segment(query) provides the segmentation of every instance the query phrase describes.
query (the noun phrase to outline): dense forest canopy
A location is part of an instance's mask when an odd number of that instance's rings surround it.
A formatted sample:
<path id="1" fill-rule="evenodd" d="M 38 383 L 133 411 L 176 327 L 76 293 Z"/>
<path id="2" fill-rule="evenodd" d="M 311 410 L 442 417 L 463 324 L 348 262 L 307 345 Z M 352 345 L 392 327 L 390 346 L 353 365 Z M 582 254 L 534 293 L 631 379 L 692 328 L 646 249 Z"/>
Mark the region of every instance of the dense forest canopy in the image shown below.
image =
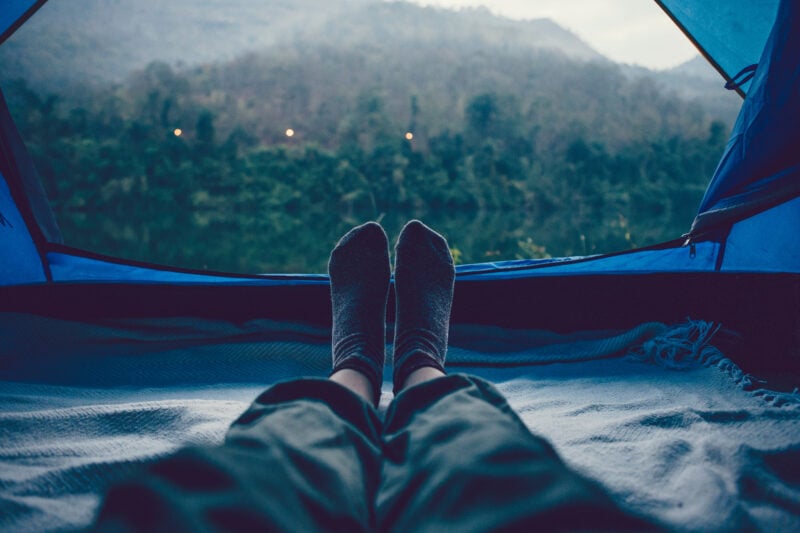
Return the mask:
<path id="1" fill-rule="evenodd" d="M 571 34 L 549 21 L 508 21 L 478 9 L 458 12 L 387 2 L 261 2 L 261 20 L 247 1 L 252 17 L 236 32 L 221 7 L 232 2 L 169 2 L 148 13 L 150 2 L 79 0 L 91 7 L 77 26 L 91 26 L 92 13 L 102 18 L 116 5 L 135 21 L 158 12 L 160 24 L 179 13 L 197 25 L 186 24 L 177 35 L 199 45 L 194 56 L 179 64 L 170 56 L 144 64 L 119 41 L 105 49 L 96 45 L 116 24 L 111 22 L 84 39 L 55 25 L 43 8 L 41 25 L 75 49 L 99 49 L 134 71 L 91 74 L 105 59 L 65 65 L 54 42 L 13 37 L 0 55 L 3 90 L 39 170 L 68 243 L 101 252 L 180 266 L 245 272 L 324 271 L 329 248 L 349 225 L 377 218 L 395 235 L 404 220 L 417 215 L 447 234 L 459 262 L 598 253 L 631 248 L 678 237 L 687 230 L 725 143 L 738 101 L 707 96 L 708 78 L 683 71 L 656 74 L 608 62 Z M 235 40 L 252 42 L 237 55 L 226 49 L 213 58 L 198 33 L 217 20 Z M 260 20 L 275 32 L 270 37 L 248 38 Z M 37 72 L 33 58 L 50 57 Z M 263 13 L 281 13 L 281 24 Z"/>

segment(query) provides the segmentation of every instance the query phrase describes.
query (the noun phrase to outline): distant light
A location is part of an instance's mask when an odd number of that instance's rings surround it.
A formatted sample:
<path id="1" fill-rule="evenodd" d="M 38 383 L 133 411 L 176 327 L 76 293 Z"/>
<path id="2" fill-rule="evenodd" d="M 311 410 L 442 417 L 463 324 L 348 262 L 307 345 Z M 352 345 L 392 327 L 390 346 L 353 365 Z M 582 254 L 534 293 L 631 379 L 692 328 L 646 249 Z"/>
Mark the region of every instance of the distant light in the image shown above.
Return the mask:
<path id="1" fill-rule="evenodd" d="M 413 140 L 414 136 L 412 132 L 407 132 L 405 135 L 405 139 L 411 141 L 409 140 Z"/>
<path id="2" fill-rule="evenodd" d="M 295 131 L 292 129 L 290 128 L 285 131 L 285 135 L 288 137 L 292 137 L 295 135 Z"/>
<path id="3" fill-rule="evenodd" d="M 173 132 L 173 133 L 176 137 L 180 137 L 182 134 L 183 133 L 181 129 L 179 128 L 175 128 Z"/>

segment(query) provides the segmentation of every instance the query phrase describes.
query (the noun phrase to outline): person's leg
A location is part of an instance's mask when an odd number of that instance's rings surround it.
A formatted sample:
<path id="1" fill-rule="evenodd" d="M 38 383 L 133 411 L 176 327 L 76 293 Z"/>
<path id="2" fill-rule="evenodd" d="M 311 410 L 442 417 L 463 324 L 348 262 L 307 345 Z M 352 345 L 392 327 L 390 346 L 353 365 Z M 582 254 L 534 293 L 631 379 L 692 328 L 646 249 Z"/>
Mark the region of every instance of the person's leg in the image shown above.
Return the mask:
<path id="1" fill-rule="evenodd" d="M 444 364 L 446 353 L 455 274 L 454 263 L 446 239 L 417 220 L 411 220 L 401 231 L 396 247 L 395 287 L 396 303 L 396 321 L 394 347 L 394 392 L 398 393 L 410 384 L 415 384 L 427 379 L 444 375 Z"/>
<path id="2" fill-rule="evenodd" d="M 284 382 L 273 386 L 257 398 L 246 412 L 233 423 L 222 445 L 211 448 L 189 447 L 152 464 L 136 477 L 112 487 L 106 497 L 94 528 L 106 531 L 187 531 L 228 530 L 251 531 L 310 531 L 329 530 L 370 531 L 375 529 L 374 499 L 380 480 L 381 448 L 381 423 L 372 405 L 344 387 L 328 379 L 315 378 Z"/>
<path id="3" fill-rule="evenodd" d="M 397 396 L 384 421 L 384 454 L 382 481 L 377 501 L 378 529 L 385 531 L 483 531 L 506 530 L 584 531 L 652 530 L 657 528 L 620 510 L 600 487 L 568 469 L 547 441 L 532 434 L 497 390 L 482 379 L 458 375 L 443 375 L 453 278 L 446 240 L 418 223 L 410 223 L 398 242 L 396 278 L 398 334 L 404 340 L 395 356 L 395 385 Z M 415 339 L 413 332 L 424 332 Z"/>
<path id="4" fill-rule="evenodd" d="M 353 229 L 342 238 L 332 252 L 329 263 L 329 273 L 331 284 L 332 318 L 332 343 L 333 365 L 331 379 L 349 388 L 377 406 L 379 400 L 384 366 L 386 304 L 391 276 L 386 233 L 378 224 L 371 222 Z"/>
<path id="5" fill-rule="evenodd" d="M 276 384 L 257 398 L 247 411 L 231 425 L 223 445 L 213 448 L 187 448 L 154 464 L 136 478 L 110 489 L 96 523 L 96 529 L 177 531 L 218 529 L 233 530 L 300 531 L 332 530 L 369 531 L 375 528 L 374 502 L 380 480 L 381 446 L 381 423 L 372 405 L 376 402 L 382 375 L 384 343 L 384 317 L 389 278 L 388 245 L 381 227 L 369 223 L 348 233 L 332 252 L 330 264 L 333 320 L 332 340 L 333 370 L 330 379 L 305 379 Z"/>
<path id="6" fill-rule="evenodd" d="M 532 434 L 495 388 L 481 379 L 463 375 L 450 375 L 426 381 L 400 392 L 384 419 L 382 479 L 376 506 L 379 530 L 384 531 L 551 531 L 659 531 L 659 527 L 621 509 L 600 486 L 569 469 L 546 440 Z"/>

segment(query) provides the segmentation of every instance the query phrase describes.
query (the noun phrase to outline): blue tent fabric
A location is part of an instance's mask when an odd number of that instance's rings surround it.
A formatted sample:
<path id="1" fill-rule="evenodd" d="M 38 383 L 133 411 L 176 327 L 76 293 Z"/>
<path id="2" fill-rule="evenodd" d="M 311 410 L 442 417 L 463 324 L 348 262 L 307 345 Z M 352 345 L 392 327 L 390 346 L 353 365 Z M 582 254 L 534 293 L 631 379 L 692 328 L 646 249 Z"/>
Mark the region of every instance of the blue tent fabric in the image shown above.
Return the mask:
<path id="1" fill-rule="evenodd" d="M 693 248 L 680 246 L 673 246 L 660 249 L 646 249 L 586 258 L 576 258 L 571 261 L 555 262 L 540 266 L 534 264 L 527 268 L 520 266 L 518 262 L 501 262 L 486 264 L 484 269 L 480 269 L 481 265 L 470 265 L 457 269 L 460 279 L 473 281 L 483 279 L 511 279 L 532 276 L 548 276 L 614 274 L 647 274 L 663 272 L 714 272 L 720 246 L 716 242 L 701 243 Z"/>
<path id="2" fill-rule="evenodd" d="M 0 169 L 9 188 L 17 206 L 28 224 L 28 229 L 37 245 L 41 246 L 45 243 L 63 243 L 62 235 L 36 169 L 24 143 L 14 123 L 2 92 L 0 90 Z"/>
<path id="3" fill-rule="evenodd" d="M 584 275 L 629 273 L 645 274 L 663 272 L 709 272 L 714 270 L 717 263 L 720 244 L 713 242 L 699 243 L 693 250 L 688 247 L 669 247 L 661 249 L 648 249 L 608 255 L 583 258 L 571 258 L 565 261 L 518 260 L 466 265 L 458 265 L 457 270 L 458 279 L 467 280 L 511 279 L 533 275 L 542 276 Z M 116 282 L 194 284 L 254 285 L 295 284 L 327 284 L 327 276 L 310 274 L 287 274 L 264 276 L 236 276 L 221 274 L 194 272 L 107 260 L 93 254 L 82 254 L 65 250 L 47 253 L 47 259 L 54 282 Z"/>
<path id="4" fill-rule="evenodd" d="M 38 176 L 25 146 L 14 125 L 3 96 L 0 91 L 0 242 L 3 252 L 0 256 L 0 286 L 47 281 L 50 275 L 43 248 L 48 242 L 59 243 L 63 239 Z"/>
<path id="5" fill-rule="evenodd" d="M 42 5 L 44 4 L 46 0 L 3 0 L 3 5 L 0 11 L 0 43 L 4 42 L 16 29 Z"/>
<path id="6" fill-rule="evenodd" d="M 7 285 L 29 283 L 44 282 L 46 279 L 40 257 L 26 224 L 12 197 L 9 189 L 2 174 L 0 174 L 0 247 L 3 251 L 0 255 L 0 285 Z"/>
<path id="7" fill-rule="evenodd" d="M 714 227 L 734 221 L 796 196 L 800 190 L 800 92 L 800 3 L 788 0 L 783 0 L 777 22 L 762 55 L 749 93 L 744 103 L 721 161 L 707 190 L 692 228 L 692 235 L 696 237 Z"/>
<path id="8" fill-rule="evenodd" d="M 280 285 L 327 284 L 328 280 L 327 275 L 315 274 L 280 274 L 256 276 L 234 275 L 194 272 L 178 269 L 158 268 L 151 266 L 131 264 L 127 262 L 105 260 L 99 257 L 92 257 L 75 253 L 51 252 L 46 255 L 55 282 L 72 282 L 76 281 L 93 282 L 165 283 L 203 285 L 207 284 L 226 285 Z"/>
<path id="9" fill-rule="evenodd" d="M 730 0 L 722 2 L 714 2 L 691 0 L 657 0 L 660 5 L 687 34 L 694 43 L 719 70 L 727 80 L 731 80 L 743 69 L 758 62 L 768 36 L 776 18 L 779 0 Z M 740 86 L 742 93 L 746 93 L 751 85 L 750 80 Z"/>
<path id="10" fill-rule="evenodd" d="M 797 272 L 800 268 L 800 241 L 797 230 L 800 226 L 800 197 L 736 223 L 732 228 L 726 242 L 721 271 L 747 271 L 754 270 L 778 272 Z M 767 234 L 771 235 L 769 239 L 762 238 Z"/>

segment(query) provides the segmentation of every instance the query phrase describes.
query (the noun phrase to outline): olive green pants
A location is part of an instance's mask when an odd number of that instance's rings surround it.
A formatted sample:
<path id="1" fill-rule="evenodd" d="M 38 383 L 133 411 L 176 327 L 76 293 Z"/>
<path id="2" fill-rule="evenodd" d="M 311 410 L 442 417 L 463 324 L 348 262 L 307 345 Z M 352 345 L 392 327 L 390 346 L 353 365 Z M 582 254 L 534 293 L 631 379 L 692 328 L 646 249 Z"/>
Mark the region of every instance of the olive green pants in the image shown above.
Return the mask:
<path id="1" fill-rule="evenodd" d="M 656 526 L 620 510 L 599 486 L 569 470 L 546 441 L 531 434 L 494 386 L 476 377 L 451 375 L 418 385 L 399 394 L 382 421 L 373 407 L 342 386 L 325 379 L 303 379 L 277 384 L 258 397 L 248 410 L 233 423 L 223 445 L 213 448 L 187 448 L 153 465 L 137 479 L 114 487 L 108 495 L 97 522 L 98 529 L 183 531 L 224 530 L 265 531 L 485 531 L 500 530 L 589 531 L 658 530 Z"/>

